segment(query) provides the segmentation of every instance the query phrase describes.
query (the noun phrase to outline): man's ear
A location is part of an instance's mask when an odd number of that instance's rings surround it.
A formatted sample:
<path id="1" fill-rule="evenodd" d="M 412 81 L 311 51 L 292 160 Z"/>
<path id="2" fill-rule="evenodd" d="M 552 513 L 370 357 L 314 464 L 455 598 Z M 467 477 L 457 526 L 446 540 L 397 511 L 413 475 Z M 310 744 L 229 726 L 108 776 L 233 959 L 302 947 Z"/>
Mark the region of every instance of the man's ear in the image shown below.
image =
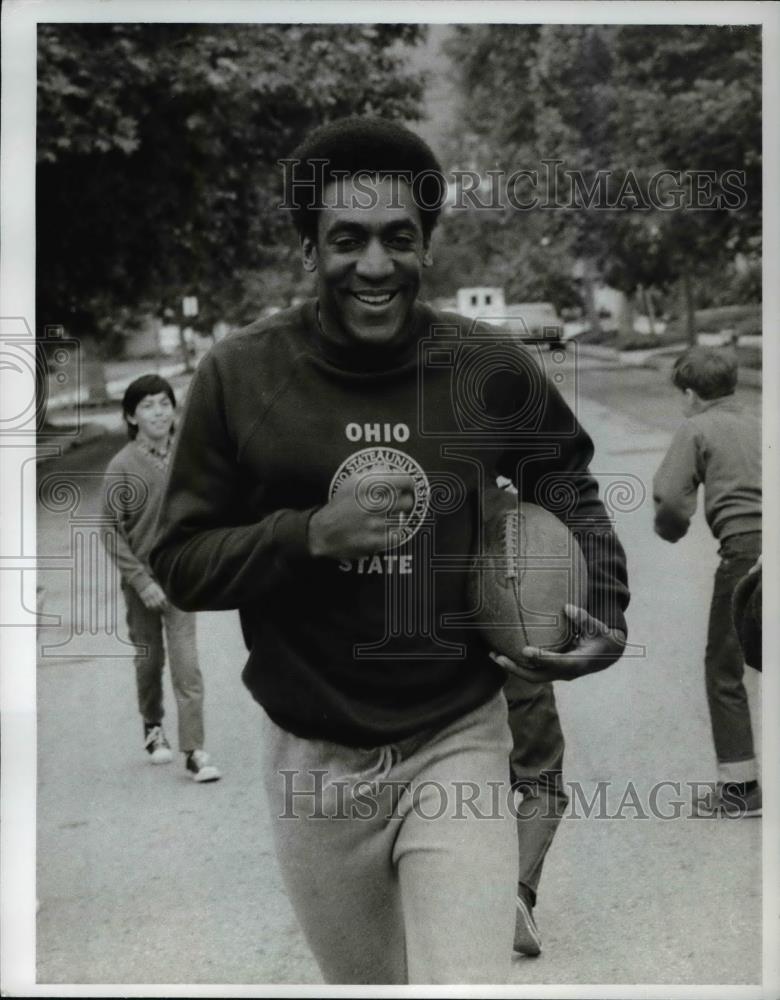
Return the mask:
<path id="1" fill-rule="evenodd" d="M 312 272 L 316 271 L 318 262 L 318 255 L 316 243 L 311 237 L 304 236 L 301 241 L 303 264 L 304 269 L 308 272 Z"/>

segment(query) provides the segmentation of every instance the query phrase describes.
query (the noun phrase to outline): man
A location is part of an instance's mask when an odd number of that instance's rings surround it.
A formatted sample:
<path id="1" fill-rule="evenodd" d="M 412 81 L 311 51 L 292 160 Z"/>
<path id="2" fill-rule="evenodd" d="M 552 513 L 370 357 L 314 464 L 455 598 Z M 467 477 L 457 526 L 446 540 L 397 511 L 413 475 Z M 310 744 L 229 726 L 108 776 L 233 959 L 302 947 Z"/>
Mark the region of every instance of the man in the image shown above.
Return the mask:
<path id="1" fill-rule="evenodd" d="M 479 639 L 464 586 L 485 487 L 503 473 L 528 497 L 560 473 L 574 489 L 573 515 L 590 528 L 588 551 L 594 596 L 609 616 L 598 623 L 581 608 L 572 612 L 584 633 L 568 655 L 534 654 L 517 674 L 533 683 L 594 672 L 617 660 L 624 646 L 627 594 L 623 559 L 587 468 L 593 447 L 564 402 L 522 351 L 517 372 L 499 371 L 482 417 L 460 401 L 463 362 L 478 363 L 481 346 L 463 342 L 470 324 L 458 316 L 439 314 L 417 301 L 422 269 L 432 263 L 430 240 L 443 200 L 440 167 L 427 145 L 406 129 L 378 119 L 344 119 L 315 131 L 294 156 L 290 198 L 306 270 L 316 273 L 318 297 L 224 340 L 203 360 L 194 379 L 174 455 L 152 564 L 173 602 L 188 610 L 239 608 L 250 655 L 242 678 L 264 709 L 265 781 L 280 864 L 289 896 L 326 981 L 334 983 L 502 982 L 506 978 L 512 938 L 517 827 L 508 802 L 507 759 L 511 746 L 502 686 L 506 676 Z M 513 445 L 496 435 L 509 422 Z"/>

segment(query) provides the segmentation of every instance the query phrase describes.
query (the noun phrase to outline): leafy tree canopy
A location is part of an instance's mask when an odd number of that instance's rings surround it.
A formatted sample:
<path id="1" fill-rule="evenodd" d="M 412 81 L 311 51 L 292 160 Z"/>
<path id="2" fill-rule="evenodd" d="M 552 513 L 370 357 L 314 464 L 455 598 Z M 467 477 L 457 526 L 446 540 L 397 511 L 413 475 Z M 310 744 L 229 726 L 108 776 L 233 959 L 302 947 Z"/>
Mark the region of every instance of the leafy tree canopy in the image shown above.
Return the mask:
<path id="1" fill-rule="evenodd" d="M 639 205 L 606 211 L 582 205 L 537 213 L 510 211 L 475 256 L 488 260 L 499 229 L 504 253 L 513 253 L 519 269 L 529 267 L 522 250 L 532 214 L 544 215 L 558 255 L 547 254 L 548 266 L 569 275 L 573 256 L 592 258 L 609 281 L 630 294 L 641 284 L 665 287 L 683 274 L 711 272 L 715 285 L 738 249 L 752 254 L 759 244 L 761 221 L 761 36 L 758 27 L 585 25 L 460 26 L 449 43 L 465 127 L 453 138 L 452 161 L 481 170 L 537 169 L 544 185 L 543 161 L 557 159 L 591 183 L 598 171 L 609 171 L 613 192 L 633 176 L 642 189 L 659 170 L 713 172 L 720 179 L 726 171 L 744 171 L 745 203 L 736 208 L 726 205 L 707 211 L 688 207 L 670 211 Z M 535 256 L 537 267 L 544 267 L 544 255 Z M 463 226 L 452 217 L 444 226 Z"/>
<path id="2" fill-rule="evenodd" d="M 105 336 L 146 311 L 161 315 L 166 307 L 178 310 L 181 294 L 198 294 L 203 325 L 219 317 L 238 322 L 255 317 L 260 306 L 274 303 L 273 288 L 279 284 L 281 304 L 294 286 L 299 271 L 286 213 L 279 209 L 283 179 L 277 163 L 314 126 L 348 114 L 375 114 L 405 121 L 418 118 L 424 78 L 406 71 L 403 49 L 420 41 L 425 30 L 416 25 L 57 24 L 38 27 L 38 325 L 63 324 L 75 333 Z M 246 280 L 257 272 L 265 272 L 265 280 Z"/>

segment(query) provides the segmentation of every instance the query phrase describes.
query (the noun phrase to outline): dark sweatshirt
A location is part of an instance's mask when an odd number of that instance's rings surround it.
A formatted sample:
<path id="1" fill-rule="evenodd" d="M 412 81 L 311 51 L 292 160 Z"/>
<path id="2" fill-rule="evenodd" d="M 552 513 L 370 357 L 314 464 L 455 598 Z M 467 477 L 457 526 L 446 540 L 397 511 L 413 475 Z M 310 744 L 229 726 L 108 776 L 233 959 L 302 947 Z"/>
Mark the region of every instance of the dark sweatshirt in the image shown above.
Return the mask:
<path id="1" fill-rule="evenodd" d="M 703 485 L 705 516 L 714 537 L 720 541 L 732 535 L 761 530 L 762 506 L 761 461 L 761 426 L 759 417 L 747 411 L 732 395 L 709 401 L 703 410 L 686 419 L 677 430 L 653 481 L 656 532 L 665 540 L 676 542 L 686 534 L 696 508 L 699 485 Z"/>
<path id="2" fill-rule="evenodd" d="M 623 610 L 628 602 L 625 559 L 588 470 L 593 445 L 562 398 L 521 345 L 470 338 L 471 321 L 416 304 L 405 343 L 393 348 L 341 347 L 321 337 L 313 301 L 255 324 L 221 342 L 203 359 L 193 380 L 173 455 L 151 566 L 172 601 L 186 611 L 238 608 L 249 655 L 242 678 L 275 722 L 298 736 L 373 747 L 444 725 L 487 701 L 503 683 L 504 673 L 490 660 L 467 602 L 467 570 L 480 519 L 480 494 L 500 473 L 515 482 L 522 498 L 546 505 L 571 526 L 582 544 L 590 570 L 589 609 L 609 625 L 625 629 Z M 398 546 L 360 561 L 313 558 L 307 549 L 309 516 L 357 475 L 373 468 L 397 470 L 415 480 L 415 506 Z"/>

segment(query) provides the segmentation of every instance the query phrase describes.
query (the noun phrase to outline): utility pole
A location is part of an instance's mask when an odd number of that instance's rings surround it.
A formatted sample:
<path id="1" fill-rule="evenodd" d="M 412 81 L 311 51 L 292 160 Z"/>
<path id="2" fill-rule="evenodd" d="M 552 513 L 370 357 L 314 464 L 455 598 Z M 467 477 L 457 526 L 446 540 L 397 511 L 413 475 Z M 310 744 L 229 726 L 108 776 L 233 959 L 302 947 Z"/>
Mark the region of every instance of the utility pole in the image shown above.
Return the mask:
<path id="1" fill-rule="evenodd" d="M 184 320 L 198 316 L 198 301 L 196 296 L 184 296 L 182 300 L 182 312 Z M 180 328 L 180 345 L 185 366 L 185 370 L 189 372 L 193 371 L 189 348 L 185 336 L 185 322 Z"/>

